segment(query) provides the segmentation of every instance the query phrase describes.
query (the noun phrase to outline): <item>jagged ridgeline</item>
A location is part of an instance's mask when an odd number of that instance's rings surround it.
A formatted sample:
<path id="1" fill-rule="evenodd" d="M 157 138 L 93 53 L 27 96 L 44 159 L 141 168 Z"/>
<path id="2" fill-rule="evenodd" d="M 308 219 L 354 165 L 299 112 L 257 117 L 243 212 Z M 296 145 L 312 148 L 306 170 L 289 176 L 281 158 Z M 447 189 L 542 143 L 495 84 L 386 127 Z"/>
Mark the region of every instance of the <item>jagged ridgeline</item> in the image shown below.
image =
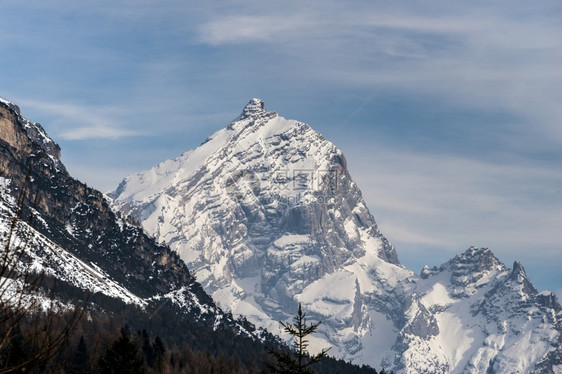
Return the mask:
<path id="1" fill-rule="evenodd" d="M 429 373 L 472 372 L 550 372 L 561 369 L 561 313 L 555 295 L 549 292 L 539 293 L 532 285 L 519 262 L 510 270 L 487 249 L 471 248 L 440 267 L 424 268 L 420 276 L 401 265 L 395 249 L 379 230 L 348 170 L 344 155 L 336 146 L 306 124 L 285 118 L 265 108 L 263 101 L 253 98 L 234 121 L 211 136 L 197 148 L 144 172 L 126 177 L 112 194 L 116 208 L 140 221 L 143 227 L 161 243 L 167 243 L 186 263 L 207 292 L 226 309 L 272 331 L 278 331 L 278 320 L 288 321 L 299 302 L 312 319 L 323 321 L 313 342 L 317 350 L 332 346 L 330 353 L 342 358 L 402 372 Z"/>
<path id="2" fill-rule="evenodd" d="M 281 348 L 280 342 L 271 335 L 241 318 L 233 318 L 231 314 L 220 309 L 191 274 L 185 263 L 176 252 L 158 244 L 139 227 L 132 224 L 120 214 L 114 213 L 103 194 L 71 177 L 60 160 L 60 147 L 49 137 L 41 126 L 25 119 L 17 106 L 4 100 L 0 100 L 0 230 L 4 240 L 19 207 L 17 198 L 22 196 L 24 212 L 19 224 L 27 239 L 25 259 L 32 262 L 36 271 L 44 271 L 49 287 L 55 286 L 56 297 L 62 306 L 61 310 L 88 300 L 87 313 L 89 317 L 81 323 L 80 331 L 99 336 L 113 336 L 115 331 L 102 331 L 127 323 L 134 336 L 136 330 L 146 329 L 151 337 L 160 336 L 170 348 L 188 346 L 202 357 L 227 357 L 244 370 L 259 368 L 266 347 Z M 339 368 L 340 372 L 358 370 L 353 366 L 332 360 L 322 364 Z M 34 218 L 32 226 L 26 222 L 32 214 Z M 71 341 L 78 343 L 78 337 L 71 337 Z M 84 341 L 96 341 L 91 336 Z"/>

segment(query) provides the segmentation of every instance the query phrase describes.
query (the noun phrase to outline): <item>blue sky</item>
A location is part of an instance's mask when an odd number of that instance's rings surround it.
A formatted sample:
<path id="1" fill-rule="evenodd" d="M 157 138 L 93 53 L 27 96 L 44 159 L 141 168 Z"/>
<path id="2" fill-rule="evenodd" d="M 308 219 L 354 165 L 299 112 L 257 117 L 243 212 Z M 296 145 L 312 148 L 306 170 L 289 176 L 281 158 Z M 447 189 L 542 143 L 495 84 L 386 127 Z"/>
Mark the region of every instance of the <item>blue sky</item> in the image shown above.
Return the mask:
<path id="1" fill-rule="evenodd" d="M 0 0 L 3 18 L 0 24 L 0 96 L 17 103 L 28 118 L 40 122 L 63 149 L 63 161 L 74 176 L 103 191 L 113 190 L 124 176 L 149 168 L 200 144 L 209 135 L 230 122 L 252 96 L 264 99 L 267 108 L 310 124 L 344 151 L 351 172 L 384 234 L 396 245 L 402 263 L 418 273 L 423 264 L 440 264 L 472 245 L 488 247 L 510 267 L 514 259 L 522 262 L 535 285 L 562 293 L 562 104 L 562 3 L 556 2 L 500 1 L 490 2 L 315 1 L 221 2 L 119 0 L 94 2 Z"/>

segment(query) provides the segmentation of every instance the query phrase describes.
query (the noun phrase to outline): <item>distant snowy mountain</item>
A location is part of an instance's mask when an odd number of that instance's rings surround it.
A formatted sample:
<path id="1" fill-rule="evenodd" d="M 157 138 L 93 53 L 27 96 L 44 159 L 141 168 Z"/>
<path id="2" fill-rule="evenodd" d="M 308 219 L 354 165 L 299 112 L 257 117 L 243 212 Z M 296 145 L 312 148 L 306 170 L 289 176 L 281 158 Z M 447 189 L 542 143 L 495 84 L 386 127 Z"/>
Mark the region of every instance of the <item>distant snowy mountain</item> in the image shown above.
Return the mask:
<path id="1" fill-rule="evenodd" d="M 344 156 L 334 145 L 304 123 L 286 119 L 264 108 L 262 100 L 252 98 L 240 116 L 197 148 L 144 172 L 126 177 L 112 195 L 115 208 L 138 219 L 150 234 L 176 251 L 192 270 L 196 278 L 220 305 L 271 331 L 279 331 L 277 320 L 290 320 L 299 301 L 313 320 L 322 320 L 321 336 L 311 342 L 318 349 L 332 345 L 331 355 L 407 373 L 562 372 L 561 309 L 554 293 L 537 293 L 518 262 L 509 270 L 487 249 L 472 248 L 438 268 L 424 268 L 420 276 L 404 268 L 399 262 L 395 249 L 380 232 L 347 168 Z"/>

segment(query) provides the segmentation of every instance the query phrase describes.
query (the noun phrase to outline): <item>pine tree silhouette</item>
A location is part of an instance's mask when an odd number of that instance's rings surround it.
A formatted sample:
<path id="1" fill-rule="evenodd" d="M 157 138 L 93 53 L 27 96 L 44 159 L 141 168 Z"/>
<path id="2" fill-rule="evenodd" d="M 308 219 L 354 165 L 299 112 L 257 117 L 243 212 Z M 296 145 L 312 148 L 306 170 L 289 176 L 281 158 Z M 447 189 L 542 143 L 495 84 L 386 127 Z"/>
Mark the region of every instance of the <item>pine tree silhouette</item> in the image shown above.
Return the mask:
<path id="1" fill-rule="evenodd" d="M 153 360 L 152 366 L 156 369 L 160 369 L 162 366 L 165 360 L 165 354 L 166 350 L 165 346 L 163 342 L 159 336 L 156 336 L 153 343 L 152 344 L 152 350 L 154 359 Z"/>
<path id="2" fill-rule="evenodd" d="M 329 349 L 324 349 L 319 353 L 315 355 L 309 355 L 308 349 L 309 341 L 305 338 L 316 331 L 321 322 L 314 323 L 309 325 L 306 322 L 306 313 L 302 312 L 301 304 L 299 302 L 299 308 L 293 324 L 287 323 L 280 321 L 280 323 L 283 327 L 285 332 L 289 333 L 293 338 L 293 351 L 279 351 L 270 350 L 269 352 L 274 358 L 276 362 L 265 362 L 266 369 L 272 373 L 297 374 L 304 374 L 315 373 L 310 366 L 319 362 L 321 358 L 326 357 Z"/>
<path id="3" fill-rule="evenodd" d="M 110 374 L 137 374 L 146 372 L 146 369 L 142 359 L 139 354 L 138 348 L 125 329 L 122 329 L 120 337 L 107 349 L 105 353 L 100 359 L 98 363 L 99 372 Z"/>
<path id="4" fill-rule="evenodd" d="M 86 371 L 89 363 L 89 357 L 86 343 L 82 334 L 76 349 L 76 351 L 72 363 L 74 368 L 79 372 Z"/>

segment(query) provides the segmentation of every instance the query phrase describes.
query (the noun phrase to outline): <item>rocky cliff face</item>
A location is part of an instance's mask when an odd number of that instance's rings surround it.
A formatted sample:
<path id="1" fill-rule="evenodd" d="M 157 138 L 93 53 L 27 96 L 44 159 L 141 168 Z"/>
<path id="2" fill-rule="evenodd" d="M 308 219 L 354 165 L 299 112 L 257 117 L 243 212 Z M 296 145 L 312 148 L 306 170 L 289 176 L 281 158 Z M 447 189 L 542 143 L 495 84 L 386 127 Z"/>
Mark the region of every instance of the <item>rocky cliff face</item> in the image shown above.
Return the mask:
<path id="1" fill-rule="evenodd" d="M 19 107 L 14 104 L 0 98 L 0 138 L 6 142 L 11 146 L 21 151 L 31 151 L 34 147 L 38 147 L 55 161 L 60 161 L 61 151 L 59 145 L 54 142 L 46 133 L 40 124 L 30 122 L 21 115 Z"/>
<path id="2" fill-rule="evenodd" d="M 262 100 L 252 99 L 231 124 L 213 135 L 199 147 L 173 160 L 167 160 L 150 170 L 125 178 L 113 194 L 115 207 L 140 220 L 147 231 L 176 251 L 215 300 L 223 306 L 272 331 L 279 331 L 277 321 L 290 319 L 297 303 L 301 302 L 313 320 L 322 320 L 321 337 L 312 342 L 316 348 L 332 346 L 331 354 L 357 362 L 413 373 L 483 372 L 522 371 L 545 366 L 554 371 L 560 350 L 560 310 L 553 294 L 537 294 L 518 263 L 509 271 L 489 250 L 472 248 L 438 268 L 424 268 L 420 277 L 400 265 L 394 248 L 381 233 L 347 170 L 344 156 L 336 147 L 304 123 L 286 119 L 266 109 Z M 540 340 L 532 354 L 522 354 L 524 348 Z"/>

